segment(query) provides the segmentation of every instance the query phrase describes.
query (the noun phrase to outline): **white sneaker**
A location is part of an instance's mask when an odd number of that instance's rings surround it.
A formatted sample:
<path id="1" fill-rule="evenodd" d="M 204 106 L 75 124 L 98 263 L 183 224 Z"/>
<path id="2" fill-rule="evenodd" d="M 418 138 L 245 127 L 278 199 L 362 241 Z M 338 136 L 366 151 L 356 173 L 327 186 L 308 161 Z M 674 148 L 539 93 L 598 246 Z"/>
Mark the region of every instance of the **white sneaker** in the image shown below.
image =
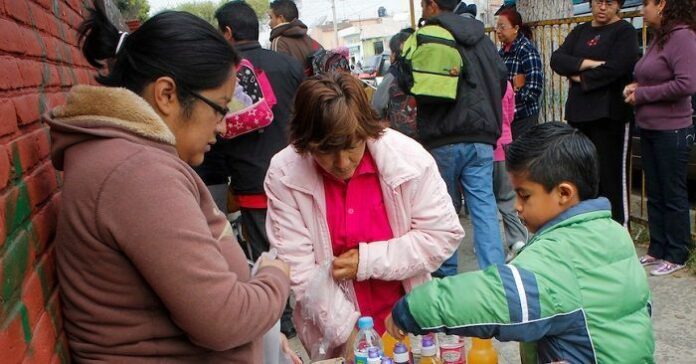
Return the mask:
<path id="1" fill-rule="evenodd" d="M 505 261 L 507 263 L 508 263 L 515 258 L 520 251 L 526 246 L 526 243 L 522 241 L 518 241 L 513 244 L 510 248 L 506 256 Z"/>

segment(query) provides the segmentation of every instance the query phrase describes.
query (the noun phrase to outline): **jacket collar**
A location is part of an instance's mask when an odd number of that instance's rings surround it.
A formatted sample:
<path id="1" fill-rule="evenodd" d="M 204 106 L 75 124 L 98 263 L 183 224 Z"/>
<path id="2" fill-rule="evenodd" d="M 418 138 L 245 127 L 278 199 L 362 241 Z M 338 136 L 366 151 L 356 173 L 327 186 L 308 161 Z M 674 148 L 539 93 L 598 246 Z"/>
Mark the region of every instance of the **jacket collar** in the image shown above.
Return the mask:
<path id="1" fill-rule="evenodd" d="M 71 89 L 67 99 L 67 103 L 52 110 L 51 117 L 55 122 L 74 127 L 95 129 L 102 128 L 110 128 L 127 132 L 146 139 L 175 146 L 176 142 L 174 135 L 162 119 L 146 101 L 136 94 L 124 88 L 94 86 L 84 85 L 77 85 Z"/>
<path id="2" fill-rule="evenodd" d="M 260 43 L 257 41 L 248 41 L 250 42 L 245 42 L 240 44 L 236 44 L 232 47 L 236 50 L 243 53 L 244 52 L 249 51 L 255 49 L 260 49 L 261 47 Z"/>
<path id="3" fill-rule="evenodd" d="M 405 160 L 401 153 L 392 146 L 390 142 L 390 134 L 395 132 L 386 128 L 384 135 L 377 139 L 370 139 L 367 143 L 367 147 L 375 163 L 380 178 L 390 189 L 395 189 L 402 184 L 411 180 L 419 176 L 418 170 Z M 312 156 L 307 154 L 298 158 L 296 166 L 290 167 L 288 172 L 281 180 L 287 187 L 313 195 L 319 199 L 318 191 L 322 191 L 323 183 L 320 173 L 316 170 Z M 307 173 L 311 171 L 314 173 Z"/>
<path id="4" fill-rule="evenodd" d="M 535 237 L 541 235 L 549 230 L 565 225 L 564 223 L 580 215 L 588 213 L 603 211 L 611 211 L 611 205 L 608 199 L 604 197 L 599 197 L 599 198 L 582 201 L 576 205 L 572 207 L 560 214 L 555 218 L 545 224 L 539 229 L 535 235 Z"/>

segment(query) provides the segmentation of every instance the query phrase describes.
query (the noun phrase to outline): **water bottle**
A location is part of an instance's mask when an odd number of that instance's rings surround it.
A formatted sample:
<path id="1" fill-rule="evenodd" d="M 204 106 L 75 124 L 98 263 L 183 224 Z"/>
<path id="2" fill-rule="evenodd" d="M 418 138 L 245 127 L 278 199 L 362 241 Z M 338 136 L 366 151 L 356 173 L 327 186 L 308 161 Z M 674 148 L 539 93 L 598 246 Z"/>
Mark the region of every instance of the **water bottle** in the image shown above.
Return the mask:
<path id="1" fill-rule="evenodd" d="M 424 336 L 422 341 L 421 354 L 420 364 L 440 364 L 440 360 L 436 357 L 437 353 L 437 347 L 434 338 L 431 336 Z"/>
<path id="2" fill-rule="evenodd" d="M 368 349 L 368 354 L 367 363 L 370 364 L 381 364 L 381 356 L 380 349 L 377 347 L 371 347 L 369 348 Z"/>
<path id="3" fill-rule="evenodd" d="M 379 334 L 374 329 L 373 317 L 365 316 L 358 319 L 358 327 L 359 331 L 356 338 L 353 346 L 355 359 L 355 364 L 368 364 L 368 349 L 375 346 L 379 350 L 383 349 Z"/>
<path id="4" fill-rule="evenodd" d="M 393 352 L 394 360 L 394 364 L 410 364 L 410 354 L 408 349 L 406 345 L 402 342 L 398 342 L 394 347 Z"/>

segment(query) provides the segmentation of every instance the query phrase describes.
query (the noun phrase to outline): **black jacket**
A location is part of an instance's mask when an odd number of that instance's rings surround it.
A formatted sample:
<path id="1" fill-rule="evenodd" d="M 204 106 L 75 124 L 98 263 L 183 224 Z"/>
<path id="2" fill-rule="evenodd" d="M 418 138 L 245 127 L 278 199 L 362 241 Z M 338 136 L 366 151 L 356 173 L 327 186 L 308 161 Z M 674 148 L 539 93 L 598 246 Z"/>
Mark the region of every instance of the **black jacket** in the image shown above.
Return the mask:
<path id="1" fill-rule="evenodd" d="M 304 78 L 302 67 L 297 60 L 289 56 L 261 48 L 259 42 L 254 42 L 234 46 L 238 51 L 256 67 L 264 71 L 268 77 L 278 102 L 273 108 L 274 120 L 268 127 L 228 140 L 218 139 L 218 141 L 205 156 L 203 164 L 195 169 L 207 185 L 222 184 L 230 177 L 230 186 L 238 195 L 259 194 L 264 193 L 263 183 L 271 158 L 279 151 L 288 146 L 288 128 L 294 97 L 298 87 Z"/>
<path id="2" fill-rule="evenodd" d="M 458 143 L 483 143 L 495 146 L 501 133 L 502 113 L 502 99 L 505 89 L 507 70 L 490 38 L 485 35 L 483 23 L 469 16 L 460 16 L 450 12 L 445 12 L 427 22 L 436 23 L 450 31 L 460 46 L 465 65 L 464 75 L 459 85 L 457 100 L 452 104 L 418 103 L 417 121 L 420 140 L 427 149 Z"/>
<path id="3" fill-rule="evenodd" d="M 631 106 L 624 102 L 623 88 L 632 81 L 632 73 L 640 54 L 636 31 L 632 25 L 624 20 L 600 27 L 593 27 L 590 22 L 578 25 L 568 35 L 563 43 L 552 55 L 550 65 L 555 72 L 562 76 L 580 75 L 582 83 L 570 82 L 565 117 L 568 122 L 582 122 L 609 119 L 621 122 L 626 122 L 632 119 L 633 112 Z M 579 72 L 580 66 L 584 59 L 606 61 L 604 65 L 596 68 Z"/>

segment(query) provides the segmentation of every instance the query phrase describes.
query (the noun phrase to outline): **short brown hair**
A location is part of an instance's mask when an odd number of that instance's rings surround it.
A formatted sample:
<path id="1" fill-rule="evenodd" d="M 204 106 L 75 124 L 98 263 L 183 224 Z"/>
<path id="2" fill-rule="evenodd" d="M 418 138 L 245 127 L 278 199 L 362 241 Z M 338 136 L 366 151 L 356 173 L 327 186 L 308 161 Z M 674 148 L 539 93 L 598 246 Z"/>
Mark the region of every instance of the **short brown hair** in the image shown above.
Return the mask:
<path id="1" fill-rule="evenodd" d="M 348 73 L 337 72 L 314 77 L 305 81 L 300 85 L 295 98 L 294 115 L 290 123 L 290 134 L 291 142 L 298 153 L 303 154 L 310 152 L 332 152 L 350 148 L 356 142 L 379 138 L 383 132 L 385 127 L 380 121 L 378 115 L 371 107 L 366 94 L 360 82 Z"/>

